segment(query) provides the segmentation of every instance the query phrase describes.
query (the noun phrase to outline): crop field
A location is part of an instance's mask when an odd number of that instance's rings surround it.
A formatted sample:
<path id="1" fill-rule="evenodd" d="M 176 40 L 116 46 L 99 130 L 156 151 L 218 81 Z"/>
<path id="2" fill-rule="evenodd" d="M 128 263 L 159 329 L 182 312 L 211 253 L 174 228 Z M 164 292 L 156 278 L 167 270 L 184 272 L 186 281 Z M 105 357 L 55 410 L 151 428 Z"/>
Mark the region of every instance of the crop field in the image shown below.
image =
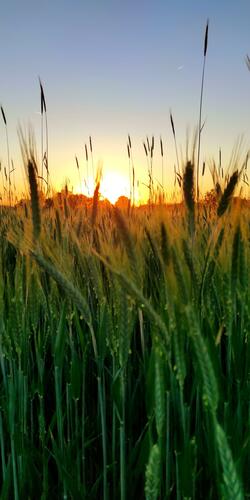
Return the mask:
<path id="1" fill-rule="evenodd" d="M 1 207 L 0 265 L 0 442 L 1 464 L 0 469 L 1 499 L 131 499 L 214 499 L 239 500 L 250 497 L 250 399 L 250 293 L 249 204 L 232 196 L 241 175 L 237 170 L 230 175 L 226 184 L 215 192 L 215 200 L 197 205 L 194 201 L 194 169 L 192 161 L 186 164 L 183 174 L 183 202 L 175 205 L 151 204 L 140 207 L 99 206 L 97 185 L 91 206 L 71 207 L 66 191 L 60 203 L 44 207 L 40 204 L 35 162 L 31 157 L 27 165 L 31 201 L 15 208 Z"/>

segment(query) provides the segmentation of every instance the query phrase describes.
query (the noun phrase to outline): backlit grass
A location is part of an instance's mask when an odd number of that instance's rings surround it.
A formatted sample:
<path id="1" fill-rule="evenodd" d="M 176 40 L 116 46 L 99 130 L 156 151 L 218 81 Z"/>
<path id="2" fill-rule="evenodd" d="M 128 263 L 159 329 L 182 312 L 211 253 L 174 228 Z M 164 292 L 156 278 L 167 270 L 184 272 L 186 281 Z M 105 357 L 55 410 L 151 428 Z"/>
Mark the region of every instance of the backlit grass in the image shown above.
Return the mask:
<path id="1" fill-rule="evenodd" d="M 194 201 L 194 168 L 190 161 L 184 173 L 184 205 L 149 205 L 143 208 L 126 209 L 98 206 L 98 188 L 92 209 L 69 207 L 66 192 L 61 205 L 42 209 L 39 204 L 36 171 L 31 159 L 29 165 L 31 204 L 14 210 L 1 208 L 0 266 L 0 346 L 1 400 L 0 409 L 1 499 L 25 498 L 148 499 L 241 499 L 250 497 L 249 412 L 250 376 L 249 219 L 249 207 L 240 200 L 231 200 L 228 185 L 214 203 L 197 206 Z"/>

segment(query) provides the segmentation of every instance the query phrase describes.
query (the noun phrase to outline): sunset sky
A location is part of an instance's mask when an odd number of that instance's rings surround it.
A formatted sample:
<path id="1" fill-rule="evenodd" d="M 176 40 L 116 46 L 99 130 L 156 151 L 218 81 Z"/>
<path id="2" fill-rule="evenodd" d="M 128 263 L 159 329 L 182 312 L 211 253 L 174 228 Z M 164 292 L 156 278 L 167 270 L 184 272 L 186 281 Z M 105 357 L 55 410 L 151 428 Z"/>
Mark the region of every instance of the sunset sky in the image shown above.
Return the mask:
<path id="1" fill-rule="evenodd" d="M 113 180 L 123 194 L 128 194 L 128 161 L 126 148 L 127 134 L 131 135 L 136 178 L 140 180 L 139 194 L 145 197 L 145 188 L 142 183 L 147 183 L 147 165 L 142 144 L 145 137 L 154 134 L 157 148 L 153 167 L 155 178 L 161 180 L 161 163 L 159 153 L 159 138 L 161 134 L 167 157 L 164 164 L 165 186 L 170 193 L 173 189 L 173 165 L 175 161 L 174 147 L 169 117 L 171 107 L 175 123 L 178 144 L 185 151 L 187 126 L 191 137 L 198 122 L 204 34 L 207 17 L 210 22 L 204 93 L 203 117 L 206 121 L 202 137 L 201 161 L 218 157 L 218 149 L 222 148 L 222 161 L 225 167 L 238 137 L 244 136 L 243 154 L 249 147 L 250 131 L 250 74 L 245 63 L 245 55 L 250 52 L 250 2 L 246 0 L 169 1 L 95 0 L 45 0 L 38 2 L 34 0 L 10 0 L 1 3 L 0 32 L 1 69 L 0 76 L 0 102 L 7 117 L 11 156 L 16 166 L 16 181 L 20 190 L 22 183 L 20 150 L 17 135 L 17 124 L 27 127 L 30 122 L 36 133 L 38 156 L 40 149 L 40 101 L 38 75 L 42 78 L 48 110 L 49 140 L 49 166 L 54 186 L 59 190 L 67 177 L 75 191 L 80 187 L 74 155 L 78 155 L 82 176 L 86 175 L 84 145 L 91 133 L 93 141 L 94 163 L 101 162 L 107 187 Z M 4 124 L 0 122 L 0 159 L 5 166 L 7 159 Z"/>

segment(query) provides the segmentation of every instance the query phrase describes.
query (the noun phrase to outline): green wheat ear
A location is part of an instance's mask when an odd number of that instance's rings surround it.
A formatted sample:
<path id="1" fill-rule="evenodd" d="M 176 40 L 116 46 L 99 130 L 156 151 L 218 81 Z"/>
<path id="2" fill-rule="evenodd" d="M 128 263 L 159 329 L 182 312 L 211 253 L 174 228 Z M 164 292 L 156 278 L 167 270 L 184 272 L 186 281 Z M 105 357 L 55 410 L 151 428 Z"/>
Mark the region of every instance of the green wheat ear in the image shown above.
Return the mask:
<path id="1" fill-rule="evenodd" d="M 146 469 L 146 473 L 145 492 L 146 500 L 156 500 L 159 498 L 160 480 L 160 467 L 161 463 L 160 458 L 160 450 L 158 444 L 154 444 L 150 451 L 149 460 Z"/>
<path id="2" fill-rule="evenodd" d="M 227 209 L 229 205 L 239 179 L 239 174 L 237 169 L 231 176 L 227 185 L 221 197 L 217 211 L 218 218 L 219 217 L 220 217 L 224 214 Z"/>
<path id="3" fill-rule="evenodd" d="M 162 221 L 160 226 L 161 236 L 161 252 L 164 263 L 167 265 L 170 263 L 171 255 L 170 247 L 169 243 L 169 239 L 167 231 L 164 223 Z"/>
<path id="4" fill-rule="evenodd" d="M 193 232 L 194 228 L 195 203 L 194 194 L 194 166 L 189 160 L 186 165 L 183 177 L 183 190 L 185 202 L 186 206 L 188 210 L 189 222 L 189 226 L 190 232 Z"/>
<path id="5" fill-rule="evenodd" d="M 210 410 L 212 414 L 215 414 L 218 406 L 219 398 L 218 385 L 210 355 L 205 341 L 200 330 L 200 326 L 196 319 L 194 312 L 190 306 L 186 306 L 186 314 L 188 327 L 188 333 L 190 338 L 200 377 L 202 382 L 203 404 Z"/>
<path id="6" fill-rule="evenodd" d="M 138 270 L 138 263 L 135 250 L 135 245 L 132 236 L 125 219 L 121 211 L 116 207 L 114 209 L 114 215 L 116 224 L 122 241 L 125 248 L 130 265 L 131 270 L 133 277 L 135 281 L 140 283 L 140 278 Z"/>
<path id="7" fill-rule="evenodd" d="M 219 455 L 222 467 L 223 473 L 223 486 L 224 498 L 227 500 L 243 500 L 244 496 L 242 491 L 242 487 L 238 477 L 231 451 L 229 447 L 227 439 L 224 431 L 217 421 L 214 422 L 215 428 L 215 436 Z"/>
<path id="8" fill-rule="evenodd" d="M 177 374 L 177 379 L 179 383 L 181 390 L 183 391 L 187 370 L 186 366 L 185 351 L 185 342 L 186 340 L 184 332 L 180 331 L 180 329 L 176 327 L 176 325 L 174 321 L 174 319 L 172 319 L 175 325 L 175 330 L 172 335 L 175 361 Z"/>
<path id="9" fill-rule="evenodd" d="M 155 350 L 155 412 L 156 426 L 159 442 L 162 437 L 164 431 L 165 419 L 166 415 L 165 408 L 165 395 L 164 372 L 164 361 L 161 355 L 161 351 L 159 348 Z"/>
<path id="10" fill-rule="evenodd" d="M 239 222 L 235 230 L 232 246 L 231 269 L 231 290 L 235 294 L 238 283 L 238 279 L 241 285 L 243 285 L 245 281 L 245 277 L 246 275 L 245 270 L 245 266 L 244 247 L 242 243 L 242 236 L 240 224 Z"/>
<path id="11" fill-rule="evenodd" d="M 60 243 L 60 246 L 62 243 L 62 233 L 61 224 L 60 215 L 58 210 L 57 208 L 55 212 L 56 220 L 56 231 L 59 243 Z"/>
<path id="12" fill-rule="evenodd" d="M 94 226 L 96 221 L 98 209 L 99 194 L 100 182 L 97 182 L 94 192 L 93 199 L 92 209 L 91 220 L 91 224 L 93 228 Z"/>
<path id="13" fill-rule="evenodd" d="M 35 241 L 38 240 L 41 232 L 41 216 L 39 200 L 38 188 L 36 174 L 36 168 L 33 162 L 29 160 L 28 165 L 28 175 L 30 191 L 31 201 L 32 216 L 33 230 L 33 237 Z"/>

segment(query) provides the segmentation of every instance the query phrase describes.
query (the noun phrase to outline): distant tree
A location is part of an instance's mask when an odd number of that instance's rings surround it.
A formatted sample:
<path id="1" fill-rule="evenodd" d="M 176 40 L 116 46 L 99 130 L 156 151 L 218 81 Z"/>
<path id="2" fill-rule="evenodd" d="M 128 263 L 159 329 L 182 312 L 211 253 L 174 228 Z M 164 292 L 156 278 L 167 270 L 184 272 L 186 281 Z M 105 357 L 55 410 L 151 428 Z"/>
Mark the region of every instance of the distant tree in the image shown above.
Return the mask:
<path id="1" fill-rule="evenodd" d="M 122 195 L 123 196 L 120 196 L 117 200 L 115 204 L 118 208 L 124 209 L 128 209 L 130 202 L 130 201 L 126 196 Z"/>
<path id="2" fill-rule="evenodd" d="M 205 205 L 211 208 L 216 208 L 218 203 L 218 194 L 216 190 L 216 189 L 213 188 L 205 194 L 204 201 Z"/>

